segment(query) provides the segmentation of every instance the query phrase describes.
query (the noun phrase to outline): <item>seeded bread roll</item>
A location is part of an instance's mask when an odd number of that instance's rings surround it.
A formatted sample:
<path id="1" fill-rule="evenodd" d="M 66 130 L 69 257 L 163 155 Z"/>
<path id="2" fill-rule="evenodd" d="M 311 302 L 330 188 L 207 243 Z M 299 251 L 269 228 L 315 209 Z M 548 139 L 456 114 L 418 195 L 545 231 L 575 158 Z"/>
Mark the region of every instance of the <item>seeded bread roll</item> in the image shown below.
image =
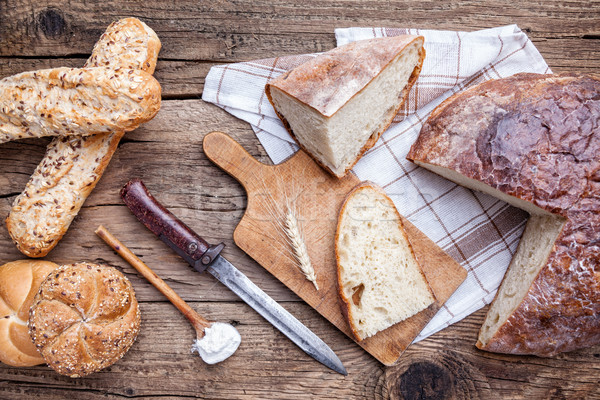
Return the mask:
<path id="1" fill-rule="evenodd" d="M 136 339 L 140 326 L 140 312 L 133 288 L 127 278 L 120 272 L 112 267 L 84 262 L 63 266 L 53 272 L 43 281 L 30 309 L 28 324 L 31 338 L 48 365 L 58 373 L 72 377 L 81 377 L 100 370 L 115 363 L 127 352 Z"/>
<path id="2" fill-rule="evenodd" d="M 22 253 L 30 257 L 43 257 L 57 245 L 102 175 L 114 153 L 124 132 L 119 130 L 108 133 L 86 136 L 62 136 L 54 138 L 47 148 L 46 154 L 31 177 L 23 193 L 14 200 L 13 205 L 6 222 L 10 234 L 18 248 Z M 161 45 L 154 31 L 136 18 L 125 18 L 110 25 L 95 46 L 91 56 L 86 63 L 86 67 L 95 67 L 102 66 L 115 69 L 136 69 L 153 73 L 157 62 L 157 58 Z"/>
<path id="3" fill-rule="evenodd" d="M 5 264 L 0 267 L 0 361 L 6 364 L 17 367 L 31 366 L 44 363 L 43 358 L 32 342 L 28 332 L 27 323 L 30 309 L 35 295 L 38 291 L 41 283 L 48 275 L 52 271 L 60 266 L 51 262 L 39 260 L 19 260 Z"/>
<path id="4" fill-rule="evenodd" d="M 394 204 L 381 188 L 370 182 L 365 182 L 356 187 L 348 196 L 341 208 L 335 239 L 339 293 L 343 312 L 346 316 L 354 336 L 359 341 L 371 336 L 429 307 L 436 300 L 415 256 L 412 247 L 404 230 L 401 218 Z"/>
<path id="5" fill-rule="evenodd" d="M 25 138 L 50 136 L 85 135 L 115 131 L 130 131 L 153 118 L 160 108 L 161 90 L 159 83 L 149 74 L 143 71 L 132 69 L 123 69 L 116 71 L 111 68 L 96 67 L 92 68 L 59 68 L 25 72 L 0 80 L 0 143 Z"/>
<path id="6" fill-rule="evenodd" d="M 493 352 L 547 356 L 584 347 L 600 344 L 600 182 L 600 80 L 597 76 L 569 74 L 548 75 L 518 74 L 510 77 L 486 82 L 451 97 L 435 109 L 423 127 L 407 157 L 414 162 L 464 186 L 487 193 L 524 210 L 531 214 L 516 252 L 483 324 L 477 344 L 479 348 Z"/>
<path id="7" fill-rule="evenodd" d="M 407 97 L 420 72 L 425 56 L 423 45 L 424 38 L 420 36 L 402 35 L 402 36 L 356 41 L 328 51 L 268 82 L 265 89 L 268 98 L 286 128 L 304 150 L 329 172 L 339 178 L 345 175 L 368 149 L 372 147 L 390 124 Z"/>

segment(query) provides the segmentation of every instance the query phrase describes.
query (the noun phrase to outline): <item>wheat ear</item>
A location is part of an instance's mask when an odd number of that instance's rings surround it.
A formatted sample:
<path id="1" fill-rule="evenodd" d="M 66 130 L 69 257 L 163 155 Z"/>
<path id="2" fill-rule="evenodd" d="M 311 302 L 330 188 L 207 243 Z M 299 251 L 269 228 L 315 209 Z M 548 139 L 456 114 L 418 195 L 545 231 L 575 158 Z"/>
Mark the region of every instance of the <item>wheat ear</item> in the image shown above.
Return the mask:
<path id="1" fill-rule="evenodd" d="M 288 208 L 285 219 L 285 232 L 288 237 L 300 270 L 305 275 L 306 279 L 312 282 L 316 290 L 319 290 L 316 279 L 316 275 L 308 254 L 306 245 L 296 217 L 290 208 Z"/>

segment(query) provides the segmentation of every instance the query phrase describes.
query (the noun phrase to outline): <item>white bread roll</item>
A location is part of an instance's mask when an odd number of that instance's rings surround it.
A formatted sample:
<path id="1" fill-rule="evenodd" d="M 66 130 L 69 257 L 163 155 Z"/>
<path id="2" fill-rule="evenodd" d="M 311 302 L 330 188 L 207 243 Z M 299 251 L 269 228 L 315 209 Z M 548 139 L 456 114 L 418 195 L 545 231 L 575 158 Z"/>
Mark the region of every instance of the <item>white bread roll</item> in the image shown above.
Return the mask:
<path id="1" fill-rule="evenodd" d="M 404 229 L 401 218 L 393 202 L 380 187 L 370 182 L 364 182 L 351 191 L 341 208 L 335 240 L 339 294 L 343 311 L 348 321 L 355 338 L 359 341 L 371 336 L 429 307 L 436 300 L 423 274 Z"/>
<path id="2" fill-rule="evenodd" d="M 40 260 L 19 260 L 5 264 L 0 267 L 0 361 L 6 364 L 17 367 L 31 366 L 44 363 L 43 359 L 32 342 L 28 332 L 27 324 L 30 307 L 42 281 L 46 278 L 49 273 L 59 266 L 51 262 Z"/>

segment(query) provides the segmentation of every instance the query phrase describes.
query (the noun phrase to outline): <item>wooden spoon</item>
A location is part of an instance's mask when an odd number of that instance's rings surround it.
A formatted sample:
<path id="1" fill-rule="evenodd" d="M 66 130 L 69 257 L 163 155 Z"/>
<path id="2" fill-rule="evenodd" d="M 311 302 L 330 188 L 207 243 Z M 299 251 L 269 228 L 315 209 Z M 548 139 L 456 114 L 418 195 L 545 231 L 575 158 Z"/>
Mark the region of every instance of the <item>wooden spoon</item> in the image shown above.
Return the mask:
<path id="1" fill-rule="evenodd" d="M 197 340 L 194 345 L 203 360 L 207 363 L 211 364 L 222 361 L 234 353 L 239 345 L 240 340 L 240 336 L 236 329 L 231 324 L 216 323 L 210 322 L 200 315 L 193 309 L 165 282 L 149 267 L 105 228 L 101 224 L 94 232 L 100 237 L 114 250 L 134 268 L 140 273 L 154 286 L 188 319 L 195 329 L 197 334 Z M 214 324 L 219 324 L 219 331 L 212 337 L 204 340 L 211 340 L 210 347 L 215 349 L 208 351 L 212 354 L 205 354 L 199 346 L 205 336 L 206 329 L 211 327 Z"/>

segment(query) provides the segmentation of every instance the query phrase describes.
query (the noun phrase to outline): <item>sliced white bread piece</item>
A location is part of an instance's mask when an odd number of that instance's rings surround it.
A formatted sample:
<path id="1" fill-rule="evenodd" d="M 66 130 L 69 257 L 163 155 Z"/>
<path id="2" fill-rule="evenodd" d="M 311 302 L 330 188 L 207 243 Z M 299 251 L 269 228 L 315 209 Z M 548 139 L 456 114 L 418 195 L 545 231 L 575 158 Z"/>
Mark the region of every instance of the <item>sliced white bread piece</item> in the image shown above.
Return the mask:
<path id="1" fill-rule="evenodd" d="M 269 82 L 266 86 L 266 93 L 277 114 L 290 133 L 304 150 L 329 172 L 338 177 L 344 176 L 354 165 L 366 150 L 370 149 L 390 124 L 407 97 L 420 72 L 425 55 L 422 36 L 403 35 L 398 37 L 380 38 L 353 42 L 324 53 Z"/>
<path id="2" fill-rule="evenodd" d="M 401 218 L 393 202 L 380 187 L 370 182 L 364 182 L 352 190 L 341 207 L 335 240 L 339 293 L 342 309 L 348 321 L 354 336 L 359 341 L 371 336 L 424 310 L 434 302 L 435 298 L 423 274 L 404 229 Z"/>

